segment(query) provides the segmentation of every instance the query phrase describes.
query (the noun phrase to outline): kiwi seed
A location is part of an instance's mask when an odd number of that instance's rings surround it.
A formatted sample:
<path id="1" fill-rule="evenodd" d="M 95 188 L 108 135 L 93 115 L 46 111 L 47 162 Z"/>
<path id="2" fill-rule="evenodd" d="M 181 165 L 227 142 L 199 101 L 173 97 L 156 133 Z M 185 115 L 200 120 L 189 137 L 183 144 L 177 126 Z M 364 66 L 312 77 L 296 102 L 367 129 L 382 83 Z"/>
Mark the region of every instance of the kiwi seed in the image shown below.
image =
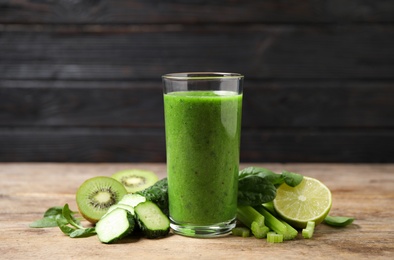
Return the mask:
<path id="1" fill-rule="evenodd" d="M 114 179 L 109 177 L 103 176 L 97 176 L 99 177 L 94 177 L 87 180 L 79 187 L 76 196 L 76 200 L 78 208 L 82 216 L 87 220 L 92 223 L 96 223 L 107 211 L 109 207 L 115 204 L 120 201 L 127 192 L 125 188 L 121 183 Z"/>

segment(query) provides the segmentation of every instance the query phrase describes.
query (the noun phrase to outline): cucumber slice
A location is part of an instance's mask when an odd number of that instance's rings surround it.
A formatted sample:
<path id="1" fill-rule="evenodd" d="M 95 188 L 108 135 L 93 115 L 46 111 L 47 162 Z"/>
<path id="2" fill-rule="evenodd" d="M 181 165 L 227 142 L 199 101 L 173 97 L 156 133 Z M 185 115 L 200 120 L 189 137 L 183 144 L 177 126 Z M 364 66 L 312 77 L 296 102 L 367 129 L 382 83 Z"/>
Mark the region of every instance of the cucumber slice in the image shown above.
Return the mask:
<path id="1" fill-rule="evenodd" d="M 146 201 L 137 205 L 134 209 L 136 214 L 137 222 L 139 226 L 145 237 L 150 238 L 158 238 L 166 236 L 169 232 L 170 228 L 170 222 L 168 218 L 160 209 L 156 204 L 150 201 Z"/>
<path id="2" fill-rule="evenodd" d="M 122 204 L 116 204 L 112 205 L 104 215 L 102 218 L 103 218 L 109 214 L 109 213 L 118 208 L 121 208 L 127 211 L 132 215 L 134 216 L 135 215 L 134 208 L 128 205 Z"/>
<path id="3" fill-rule="evenodd" d="M 167 178 L 163 178 L 155 183 L 155 184 L 141 191 L 137 192 L 137 194 L 139 194 L 143 196 L 148 200 L 153 202 L 162 210 L 165 215 L 169 216 L 169 212 L 168 193 L 168 183 Z"/>
<path id="4" fill-rule="evenodd" d="M 113 243 L 126 236 L 130 234 L 134 230 L 135 222 L 134 216 L 128 211 L 124 209 L 120 208 L 116 208 L 109 213 L 104 217 L 99 220 L 96 225 L 95 229 L 99 239 L 103 243 Z"/>
<path id="5" fill-rule="evenodd" d="M 132 207 L 136 207 L 139 203 L 147 201 L 145 200 L 147 199 L 143 196 L 138 194 L 125 194 L 122 199 L 118 202 L 118 204 L 122 204 L 127 205 Z"/>

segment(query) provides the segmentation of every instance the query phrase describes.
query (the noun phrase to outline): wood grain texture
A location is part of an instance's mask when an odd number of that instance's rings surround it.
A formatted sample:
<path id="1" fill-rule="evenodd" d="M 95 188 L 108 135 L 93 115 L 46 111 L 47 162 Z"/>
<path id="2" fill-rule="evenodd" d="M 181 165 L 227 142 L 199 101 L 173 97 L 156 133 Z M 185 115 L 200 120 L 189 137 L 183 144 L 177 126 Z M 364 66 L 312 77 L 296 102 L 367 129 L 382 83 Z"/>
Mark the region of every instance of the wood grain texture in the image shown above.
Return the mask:
<path id="1" fill-rule="evenodd" d="M 0 22 L 6 23 L 117 23 L 247 23 L 276 22 L 280 23 L 287 22 L 299 23 L 314 22 L 326 23 L 349 22 L 393 22 L 394 7 L 389 0 L 353 0 L 349 1 L 333 0 L 328 1 L 320 0 L 309 1 L 287 0 L 268 0 L 263 1 L 247 0 L 217 0 L 213 1 L 199 0 L 171 0 L 167 1 L 149 0 L 129 0 L 112 1 L 108 0 L 92 1 L 71 1 L 63 0 L 53 1 L 37 0 L 33 1 L 25 0 L 0 1 Z"/>
<path id="2" fill-rule="evenodd" d="M 160 79 L 148 81 L 67 81 L 42 81 L 0 80 L 0 126 L 7 127 L 21 127 L 25 126 L 38 127 L 143 127 L 164 128 L 162 88 Z M 246 79 L 244 87 L 243 118 L 242 126 L 246 129 L 253 128 L 294 127 L 298 128 L 307 127 L 358 128 L 362 127 L 373 128 L 394 127 L 394 83 L 387 81 L 280 81 L 250 80 Z"/>
<path id="3" fill-rule="evenodd" d="M 165 138 L 164 129 L 141 128 L 137 129 L 111 128 L 107 129 L 85 128 L 37 128 L 20 128 L 8 129 L 0 128 L 0 161 L 5 162 L 9 161 L 16 162 L 23 158 L 27 161 L 42 162 L 44 157 L 47 162 L 165 162 Z M 394 151 L 394 131 L 382 130 L 329 130 L 323 131 L 304 129 L 296 131 L 292 129 L 287 129 L 250 130 L 246 129 L 242 131 L 241 146 L 241 161 L 284 162 L 376 162 L 386 163 L 391 162 Z"/>
<path id="4" fill-rule="evenodd" d="M 161 82 L 160 76 L 165 73 L 183 71 L 224 71 L 237 72 L 245 74 L 242 161 L 314 162 L 393 162 L 394 106 L 394 2 L 390 0 L 315 0 L 311 1 L 285 0 L 213 0 L 168 0 L 92 1 L 0 0 L 0 161 L 116 161 L 165 161 Z"/>
<path id="5" fill-rule="evenodd" d="M 163 97 L 160 77 L 157 81 L 145 82 L 102 82 L 98 81 L 86 82 L 76 82 L 26 81 L 2 81 L 0 91 L 0 126 L 45 126 L 68 127 L 79 126 L 102 127 L 164 127 L 163 108 Z"/>
<path id="6" fill-rule="evenodd" d="M 303 239 L 300 235 L 293 241 L 288 241 L 282 244 L 270 244 L 263 240 L 230 236 L 214 239 L 192 239 L 172 234 L 164 239 L 152 240 L 141 238 L 128 238 L 114 245 L 102 245 L 96 237 L 73 239 L 65 236 L 58 228 L 30 229 L 28 224 L 41 217 L 47 208 L 68 203 L 72 209 L 76 209 L 75 193 L 80 184 L 87 179 L 98 175 L 109 176 L 120 169 L 135 168 L 154 170 L 161 178 L 166 176 L 165 164 L 133 164 L 129 163 L 111 164 L 51 164 L 1 163 L 0 168 L 0 175 L 3 180 L 0 184 L 0 197 L 2 205 L 0 209 L 0 241 L 0 249 L 3 259 L 48 259 L 53 257 L 79 259 L 130 259 L 131 253 L 145 259 L 187 259 L 191 256 L 201 259 L 262 259 L 276 259 L 280 258 L 301 259 L 313 255 L 313 259 L 392 259 L 394 255 L 394 205 L 391 201 L 394 197 L 394 164 L 388 164 L 265 164 L 257 163 L 240 165 L 242 168 L 253 165 L 267 168 L 277 172 L 288 170 L 319 179 L 332 191 L 333 199 L 332 215 L 354 216 L 356 220 L 352 225 L 342 229 L 332 228 L 322 224 L 316 227 L 313 239 Z"/>
<path id="7" fill-rule="evenodd" d="M 41 26 L 6 26 L 1 34 L 0 43 L 0 78 L 31 80 L 35 79 L 60 80 L 106 80 L 157 79 L 163 74 L 176 71 L 235 71 L 245 75 L 249 79 L 393 79 L 394 63 L 394 25 L 370 25 L 366 26 L 350 25 L 305 26 L 283 25 L 266 25 L 236 26 L 224 25 L 190 26 L 182 25 L 171 26 L 142 25 L 140 26 L 62 26 L 49 27 Z"/>

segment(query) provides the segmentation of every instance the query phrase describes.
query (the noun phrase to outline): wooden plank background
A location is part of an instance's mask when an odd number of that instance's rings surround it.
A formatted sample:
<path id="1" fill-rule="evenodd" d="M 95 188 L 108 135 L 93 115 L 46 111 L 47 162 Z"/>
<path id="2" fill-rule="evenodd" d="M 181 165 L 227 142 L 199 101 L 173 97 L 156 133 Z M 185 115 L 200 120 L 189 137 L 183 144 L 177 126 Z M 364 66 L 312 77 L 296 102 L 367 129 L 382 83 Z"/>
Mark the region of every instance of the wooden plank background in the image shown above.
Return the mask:
<path id="1" fill-rule="evenodd" d="M 190 71 L 221 71 L 238 72 L 245 75 L 241 162 L 394 162 L 394 2 L 389 0 L 326 0 L 302 1 L 290 0 L 213 0 L 179 0 L 79 1 L 11 0 L 0 2 L 0 161 L 107 162 L 165 162 L 164 126 L 161 75 L 169 72 Z"/>

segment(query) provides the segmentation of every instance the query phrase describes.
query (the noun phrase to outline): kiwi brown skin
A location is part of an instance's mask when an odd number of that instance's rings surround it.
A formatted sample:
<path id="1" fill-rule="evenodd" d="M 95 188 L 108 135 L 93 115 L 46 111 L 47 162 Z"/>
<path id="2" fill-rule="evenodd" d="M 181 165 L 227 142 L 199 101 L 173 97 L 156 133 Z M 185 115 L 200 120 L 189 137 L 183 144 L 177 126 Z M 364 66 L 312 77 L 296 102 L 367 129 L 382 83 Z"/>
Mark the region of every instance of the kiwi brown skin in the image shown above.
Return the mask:
<path id="1" fill-rule="evenodd" d="M 125 188 L 121 183 L 114 179 L 110 177 L 104 176 L 98 176 L 86 180 L 85 182 L 81 184 L 77 191 L 76 196 L 76 200 L 79 212 L 85 219 L 93 224 L 97 223 L 100 219 L 107 211 L 109 207 L 119 202 L 127 192 Z"/>
<path id="2" fill-rule="evenodd" d="M 113 178 L 117 180 L 123 184 L 128 192 L 129 193 L 134 193 L 145 189 L 151 186 L 156 183 L 159 179 L 157 175 L 154 172 L 145 170 L 135 169 L 125 169 L 127 170 L 122 170 L 117 172 L 111 176 Z"/>

